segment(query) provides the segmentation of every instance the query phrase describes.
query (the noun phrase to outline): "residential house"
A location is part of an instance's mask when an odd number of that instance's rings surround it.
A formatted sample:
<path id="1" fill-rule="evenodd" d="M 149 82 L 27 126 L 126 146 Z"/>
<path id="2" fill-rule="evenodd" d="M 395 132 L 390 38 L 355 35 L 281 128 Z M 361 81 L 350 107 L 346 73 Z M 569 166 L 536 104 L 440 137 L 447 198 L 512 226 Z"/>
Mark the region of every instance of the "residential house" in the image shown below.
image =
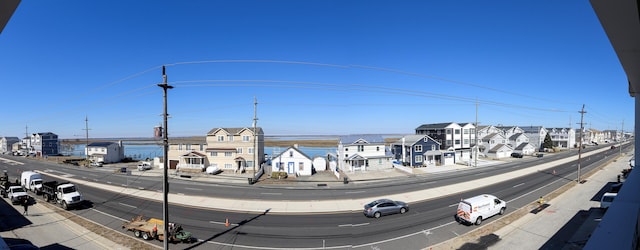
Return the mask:
<path id="1" fill-rule="evenodd" d="M 529 139 L 529 143 L 538 150 L 542 150 L 544 140 L 548 132 L 544 127 L 540 126 L 519 126 L 524 132 L 524 133 Z"/>
<path id="2" fill-rule="evenodd" d="M 604 130 L 603 132 L 605 141 L 610 142 L 618 142 L 622 140 L 622 131 L 616 130 Z"/>
<path id="3" fill-rule="evenodd" d="M 31 148 L 29 153 L 33 153 L 36 157 L 41 157 L 49 155 L 59 155 L 59 146 L 58 135 L 50 132 L 44 132 L 42 133 L 35 133 L 31 135 L 30 140 L 30 144 Z"/>
<path id="4" fill-rule="evenodd" d="M 87 145 L 85 153 L 92 162 L 115 163 L 124 160 L 124 147 L 121 141 L 117 143 L 113 142 L 94 142 Z"/>
<path id="5" fill-rule="evenodd" d="M 383 137 L 379 135 L 349 135 L 340 137 L 337 151 L 340 169 L 353 171 L 360 170 L 362 171 L 369 170 L 383 169 L 392 167 L 392 156 L 389 150 L 387 150 Z"/>
<path id="6" fill-rule="evenodd" d="M 553 142 L 553 147 L 566 148 L 577 147 L 576 141 L 575 130 L 571 128 L 547 128 L 547 130 Z"/>
<path id="7" fill-rule="evenodd" d="M 529 143 L 529 139 L 526 135 L 525 133 L 516 133 L 508 137 L 507 145 L 508 145 L 512 148 L 514 152 L 520 153 L 524 155 L 532 155 L 535 151 L 536 153 L 536 148 L 532 145 Z"/>
<path id="8" fill-rule="evenodd" d="M 168 165 L 169 169 L 176 169 L 188 172 L 202 172 L 209 164 L 206 152 L 207 144 L 206 137 L 202 136 L 202 137 L 172 138 L 169 141 L 169 146 L 168 157 L 170 160 Z"/>
<path id="9" fill-rule="evenodd" d="M 495 158 L 499 158 L 510 157 L 511 153 L 513 153 L 513 148 L 507 144 L 507 140 L 502 133 L 493 133 L 486 136 L 481 139 L 481 143 L 479 147 L 480 152 L 481 152 L 487 157 Z"/>
<path id="10" fill-rule="evenodd" d="M 215 166 L 224 171 L 243 171 L 255 168 L 257 172 L 264 160 L 264 131 L 259 127 L 254 130 L 254 128 L 214 128 L 207 133 L 206 142 L 207 147 L 206 150 L 207 159 L 211 166 Z M 257 165 L 253 163 L 257 161 Z"/>
<path id="11" fill-rule="evenodd" d="M 301 151 L 296 147 L 290 147 L 285 150 L 272 158 L 272 172 L 286 172 L 290 176 L 311 176 L 313 172 L 312 170 L 313 166 L 312 163 L 312 159 Z"/>
<path id="12" fill-rule="evenodd" d="M 21 140 L 17 137 L 3 137 L 1 138 L 0 139 L 0 154 L 5 154 L 10 153 L 14 150 L 12 150 L 13 144 L 17 143 Z"/>
<path id="13" fill-rule="evenodd" d="M 440 143 L 441 150 L 450 151 L 454 151 L 456 159 L 465 161 L 471 159 L 471 148 L 475 139 L 475 125 L 468 123 L 463 123 L 464 127 L 456 123 L 437 123 L 435 124 L 424 124 L 415 129 L 416 134 L 421 135 L 427 135 Z M 465 135 L 465 128 L 468 133 Z"/>
<path id="14" fill-rule="evenodd" d="M 500 134 L 505 135 L 503 130 L 498 128 L 492 125 L 487 125 L 489 126 L 479 126 L 478 129 L 478 138 L 480 138 L 480 140 L 488 135 L 493 134 Z"/>
<path id="15" fill-rule="evenodd" d="M 440 144 L 432 138 L 427 135 L 406 135 L 399 140 L 391 144 L 391 150 L 395 160 L 403 162 L 415 167 L 440 165 L 442 162 L 442 152 L 440 149 Z"/>

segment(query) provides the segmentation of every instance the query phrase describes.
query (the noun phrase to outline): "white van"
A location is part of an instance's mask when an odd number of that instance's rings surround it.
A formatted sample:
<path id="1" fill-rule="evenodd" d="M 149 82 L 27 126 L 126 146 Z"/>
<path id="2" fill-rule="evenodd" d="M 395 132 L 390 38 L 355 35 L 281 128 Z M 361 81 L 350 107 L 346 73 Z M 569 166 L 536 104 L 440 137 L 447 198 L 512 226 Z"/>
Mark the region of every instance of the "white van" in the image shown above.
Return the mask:
<path id="1" fill-rule="evenodd" d="M 617 195 L 617 193 L 604 193 L 601 199 L 600 204 L 600 208 L 605 209 L 607 209 L 611 204 L 614 200 Z"/>
<path id="2" fill-rule="evenodd" d="M 506 207 L 506 202 L 492 195 L 484 194 L 470 198 L 461 200 L 458 205 L 456 217 L 458 222 L 465 222 L 469 224 L 473 224 L 480 225 L 483 220 L 493 216 L 497 214 L 504 214 Z"/>
<path id="3" fill-rule="evenodd" d="M 42 174 L 31 171 L 23 171 L 21 175 L 20 182 L 21 180 L 21 185 L 27 190 L 31 191 L 35 193 L 39 193 L 41 190 L 43 181 Z"/>

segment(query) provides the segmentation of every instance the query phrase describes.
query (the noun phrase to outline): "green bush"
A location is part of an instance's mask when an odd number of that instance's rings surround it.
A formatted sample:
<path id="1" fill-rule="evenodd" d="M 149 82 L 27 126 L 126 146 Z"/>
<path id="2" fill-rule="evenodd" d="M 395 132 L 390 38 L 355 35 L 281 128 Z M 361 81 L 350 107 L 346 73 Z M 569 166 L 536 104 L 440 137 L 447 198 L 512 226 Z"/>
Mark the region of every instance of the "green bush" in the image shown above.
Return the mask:
<path id="1" fill-rule="evenodd" d="M 284 179 L 288 177 L 288 174 L 285 172 L 272 172 L 271 178 L 274 179 Z"/>

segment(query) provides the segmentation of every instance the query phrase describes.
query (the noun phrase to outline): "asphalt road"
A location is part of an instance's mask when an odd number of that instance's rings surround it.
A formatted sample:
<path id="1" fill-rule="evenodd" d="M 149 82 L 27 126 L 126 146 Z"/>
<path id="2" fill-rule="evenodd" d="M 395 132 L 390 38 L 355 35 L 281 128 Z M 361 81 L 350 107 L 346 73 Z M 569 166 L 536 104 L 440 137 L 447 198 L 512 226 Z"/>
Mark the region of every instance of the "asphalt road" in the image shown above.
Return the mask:
<path id="1" fill-rule="evenodd" d="M 476 227 L 457 224 L 453 218 L 458 200 L 482 193 L 491 193 L 508 202 L 507 212 L 525 206 L 538 197 L 542 196 L 575 179 L 576 161 L 555 167 L 556 174 L 541 172 L 486 186 L 470 192 L 451 194 L 432 200 L 410 204 L 411 208 L 407 214 L 387 216 L 377 219 L 365 218 L 360 210 L 351 213 L 316 215 L 287 215 L 236 213 L 170 205 L 171 220 L 183 224 L 186 230 L 202 241 L 186 245 L 179 248 L 218 249 L 247 249 L 251 247 L 292 248 L 331 248 L 336 249 L 359 248 L 376 248 L 417 249 L 438 243 L 465 233 Z M 171 192 L 189 195 L 235 197 L 262 199 L 281 199 L 285 197 L 289 200 L 299 199 L 309 200 L 375 197 L 461 182 L 502 173 L 577 154 L 576 150 L 543 158 L 527 160 L 466 171 L 440 174 L 434 176 L 405 178 L 391 182 L 332 188 L 315 189 L 263 188 L 254 186 L 226 185 L 180 181 L 171 181 Z M 85 207 L 73 210 L 77 214 L 113 229 L 121 231 L 122 222 L 139 214 L 162 218 L 162 204 L 142 198 L 131 197 L 86 186 L 79 186 L 86 200 L 90 201 Z M 49 169 L 51 173 L 118 185 L 136 186 L 150 190 L 162 190 L 161 181 L 156 178 L 127 176 L 99 170 L 86 170 L 14 157 L 26 165 L 10 165 L 0 161 L 0 169 L 7 169 L 12 179 L 17 178 L 17 171 Z M 583 174 L 605 159 L 604 155 L 617 154 L 619 150 L 607 150 L 601 155 L 582 159 Z M 277 190 L 282 196 L 264 196 L 264 190 Z M 226 219 L 233 224 L 229 227 L 223 226 Z"/>

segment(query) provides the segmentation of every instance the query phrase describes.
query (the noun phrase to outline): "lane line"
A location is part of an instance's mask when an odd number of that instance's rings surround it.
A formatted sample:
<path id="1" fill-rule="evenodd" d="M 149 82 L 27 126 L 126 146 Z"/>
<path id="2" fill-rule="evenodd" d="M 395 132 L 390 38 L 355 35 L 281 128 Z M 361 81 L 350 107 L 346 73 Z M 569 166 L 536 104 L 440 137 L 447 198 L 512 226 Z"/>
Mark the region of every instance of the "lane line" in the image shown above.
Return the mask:
<path id="1" fill-rule="evenodd" d="M 514 185 L 513 188 L 515 188 L 523 185 L 526 183 L 519 183 L 521 184 Z"/>
<path id="2" fill-rule="evenodd" d="M 137 208 L 137 207 L 132 205 L 121 203 L 119 203 L 120 205 L 132 208 Z"/>
<path id="3" fill-rule="evenodd" d="M 267 195 L 282 195 L 282 193 L 262 193 L 260 194 Z"/>
<path id="4" fill-rule="evenodd" d="M 360 193 L 364 193 L 367 191 L 348 191 L 344 193 L 347 194 L 355 194 Z"/>
<path id="5" fill-rule="evenodd" d="M 201 191 L 204 189 L 196 188 L 185 187 L 185 189 L 190 190 Z"/>

